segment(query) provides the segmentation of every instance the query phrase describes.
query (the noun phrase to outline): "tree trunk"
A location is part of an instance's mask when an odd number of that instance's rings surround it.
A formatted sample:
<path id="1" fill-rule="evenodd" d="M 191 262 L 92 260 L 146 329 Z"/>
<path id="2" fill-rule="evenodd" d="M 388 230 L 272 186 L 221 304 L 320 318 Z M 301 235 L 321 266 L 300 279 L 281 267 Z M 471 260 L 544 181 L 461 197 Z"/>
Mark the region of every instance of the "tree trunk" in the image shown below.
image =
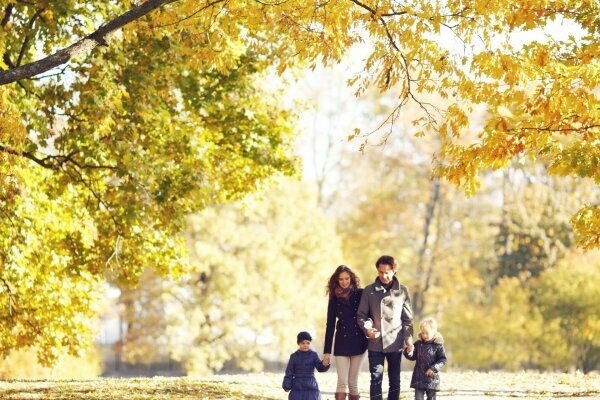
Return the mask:
<path id="1" fill-rule="evenodd" d="M 423 230 L 423 239 L 418 258 L 416 274 L 418 285 L 413 294 L 413 313 L 416 318 L 421 318 L 425 305 L 424 295 L 427 289 L 428 282 L 432 273 L 432 268 L 430 267 L 426 277 L 425 274 L 425 259 L 427 250 L 429 246 L 430 233 L 435 211 L 440 201 L 440 183 L 437 177 L 433 179 L 433 180 L 430 186 L 430 197 L 427 205 Z"/>

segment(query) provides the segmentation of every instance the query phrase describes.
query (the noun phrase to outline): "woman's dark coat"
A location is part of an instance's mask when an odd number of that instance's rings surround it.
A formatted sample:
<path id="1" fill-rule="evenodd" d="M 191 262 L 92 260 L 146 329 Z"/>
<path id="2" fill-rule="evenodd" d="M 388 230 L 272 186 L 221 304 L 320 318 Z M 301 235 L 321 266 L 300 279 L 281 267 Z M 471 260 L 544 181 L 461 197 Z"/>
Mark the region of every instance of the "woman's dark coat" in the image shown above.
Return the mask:
<path id="1" fill-rule="evenodd" d="M 313 350 L 309 350 L 305 352 L 299 350 L 291 354 L 286 370 L 282 386 L 285 391 L 290 391 L 288 398 L 290 400 L 320 400 L 321 398 L 318 386 L 314 373 L 315 368 L 320 372 L 324 372 L 328 370 L 330 366 L 324 366 L 317 353 Z"/>
<path id="2" fill-rule="evenodd" d="M 353 356 L 362 354 L 366 351 L 367 345 L 367 339 L 363 331 L 358 325 L 356 316 L 362 293 L 362 289 L 351 290 L 348 300 L 342 297 L 331 296 L 328 305 L 324 350 L 324 354 L 331 354 L 333 338 L 335 330 L 334 356 Z"/>
<path id="3" fill-rule="evenodd" d="M 447 360 L 443 344 L 443 336 L 437 332 L 432 339 L 426 342 L 420 339 L 415 342 L 412 356 L 409 356 L 405 349 L 404 354 L 409 360 L 416 361 L 413 372 L 411 382 L 411 388 L 420 389 L 425 389 L 440 390 L 440 381 L 439 372 L 442 367 L 446 364 Z M 432 369 L 435 373 L 431 378 L 425 374 L 428 369 Z"/>

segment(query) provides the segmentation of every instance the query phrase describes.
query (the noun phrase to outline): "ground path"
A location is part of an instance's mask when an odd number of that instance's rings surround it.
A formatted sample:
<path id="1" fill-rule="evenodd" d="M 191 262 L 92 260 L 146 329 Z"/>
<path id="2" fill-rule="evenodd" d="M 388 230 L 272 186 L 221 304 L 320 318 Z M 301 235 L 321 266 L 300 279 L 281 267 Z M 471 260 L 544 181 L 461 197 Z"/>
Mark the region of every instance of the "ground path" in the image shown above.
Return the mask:
<path id="1" fill-rule="evenodd" d="M 229 399 L 252 400 L 285 400 L 288 396 L 281 388 L 282 374 L 268 374 L 217 375 L 199 378 L 165 378 L 167 377 L 122 379 L 116 378 L 102 378 L 89 380 L 67 381 L 0 381 L 0 400 L 95 400 L 116 399 L 139 400 L 222 400 Z M 579 373 L 563 374 L 523 372 L 519 373 L 493 372 L 489 373 L 467 372 L 442 372 L 442 382 L 443 390 L 438 394 L 438 399 L 455 400 L 492 400 L 525 398 L 530 399 L 600 399 L 600 374 L 584 375 Z M 332 400 L 335 389 L 336 375 L 334 371 L 316 375 L 325 400 Z M 409 388 L 410 372 L 402 372 L 401 400 L 414 399 L 414 391 Z M 369 374 L 364 371 L 359 378 L 359 386 L 363 400 L 368 399 Z M 384 379 L 384 387 L 388 384 Z"/>
<path id="2" fill-rule="evenodd" d="M 564 374 L 525 372 L 516 373 L 500 372 L 481 373 L 477 372 L 442 372 L 442 389 L 437 398 L 456 400 L 462 399 L 469 400 L 477 400 L 482 399 L 493 400 L 522 398 L 549 399 L 571 399 L 575 398 L 592 399 L 600 399 L 600 375 L 596 374 L 584 375 L 580 373 Z M 249 375 L 229 375 L 206 378 L 221 382 L 227 382 L 242 392 L 257 394 L 266 398 L 279 399 L 287 398 L 281 388 L 282 374 L 251 374 Z M 335 371 L 316 375 L 323 395 L 323 400 L 332 400 L 334 396 L 336 378 Z M 403 399 L 414 399 L 414 391 L 409 388 L 411 372 L 402 372 L 401 383 L 401 397 Z M 369 379 L 369 374 L 365 372 L 361 374 L 359 381 L 359 388 L 362 399 L 368 399 Z M 384 389 L 388 381 L 384 380 Z"/>

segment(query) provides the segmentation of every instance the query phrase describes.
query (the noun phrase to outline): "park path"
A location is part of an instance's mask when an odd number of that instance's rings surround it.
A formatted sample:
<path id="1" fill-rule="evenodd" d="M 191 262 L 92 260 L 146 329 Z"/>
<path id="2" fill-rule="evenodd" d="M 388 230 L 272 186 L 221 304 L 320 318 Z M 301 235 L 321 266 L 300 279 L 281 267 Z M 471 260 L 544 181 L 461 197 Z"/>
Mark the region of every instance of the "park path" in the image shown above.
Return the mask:
<path id="1" fill-rule="evenodd" d="M 512 400 L 521 398 L 534 399 L 600 399 L 600 375 L 596 374 L 584 375 L 580 373 L 567 374 L 551 373 L 521 372 L 516 373 L 504 372 L 442 372 L 442 386 L 443 390 L 439 392 L 438 398 L 452 400 Z M 227 382 L 233 388 L 245 393 L 262 396 L 266 399 L 287 399 L 287 395 L 281 388 L 282 374 L 265 373 L 261 374 L 219 375 L 199 379 L 214 382 Z M 322 400 L 333 400 L 336 380 L 336 372 L 329 372 L 316 375 L 322 392 Z M 414 399 L 414 390 L 409 388 L 411 372 L 402 372 L 401 381 L 401 400 Z M 368 399 L 369 374 L 363 371 L 359 379 L 359 387 L 362 399 Z M 384 389 L 388 383 L 384 378 Z"/>
<path id="2" fill-rule="evenodd" d="M 101 378 L 86 380 L 50 380 L 30 381 L 24 380 L 0 381 L 0 400 L 101 400 L 114 399 L 149 400 L 286 400 L 288 395 L 281 389 L 283 373 L 266 373 L 260 374 L 216 375 L 200 377 L 108 378 Z M 600 399 L 600 374 L 544 374 L 525 372 L 517 373 L 495 372 L 488 373 L 452 372 L 442 372 L 442 391 L 438 394 L 439 399 L 455 400 L 540 399 Z M 325 400 L 333 400 L 336 380 L 335 371 L 316 375 Z M 410 372 L 403 372 L 401 400 L 412 400 L 415 396 L 413 390 L 409 388 Z M 363 400 L 368 400 L 369 373 L 363 371 L 358 382 Z M 388 384 L 384 378 L 384 388 Z"/>

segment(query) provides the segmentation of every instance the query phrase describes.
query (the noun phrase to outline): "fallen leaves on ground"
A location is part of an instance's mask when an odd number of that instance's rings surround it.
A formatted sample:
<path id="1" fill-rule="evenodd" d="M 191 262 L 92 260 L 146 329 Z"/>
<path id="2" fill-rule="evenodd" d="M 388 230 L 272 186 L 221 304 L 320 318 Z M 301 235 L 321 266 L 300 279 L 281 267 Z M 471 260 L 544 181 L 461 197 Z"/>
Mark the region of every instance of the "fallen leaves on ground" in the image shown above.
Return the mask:
<path id="1" fill-rule="evenodd" d="M 280 388 L 283 374 L 271 373 L 251 374 L 216 375 L 196 378 L 189 377 L 121 378 L 101 378 L 90 380 L 52 381 L 21 381 L 17 380 L 0 382 L 0 399 L 7 400 L 77 400 L 81 399 L 98 400 L 103 399 L 154 400 L 219 400 L 224 399 L 247 400 L 264 400 L 287 399 L 287 394 Z M 471 400 L 486 399 L 496 400 L 521 398 L 544 399 L 600 398 L 600 375 L 594 373 L 586 375 L 579 373 L 566 374 L 562 373 L 510 372 L 442 372 L 442 390 L 439 397 L 455 400 L 467 398 Z M 322 400 L 333 399 L 337 375 L 333 371 L 317 375 L 322 394 Z M 405 400 L 414 398 L 414 391 L 409 388 L 411 372 L 403 372 L 401 398 Z M 368 398 L 369 380 L 369 372 L 362 372 L 359 379 L 359 388 L 363 398 Z M 388 385 L 384 377 L 384 388 Z"/>

